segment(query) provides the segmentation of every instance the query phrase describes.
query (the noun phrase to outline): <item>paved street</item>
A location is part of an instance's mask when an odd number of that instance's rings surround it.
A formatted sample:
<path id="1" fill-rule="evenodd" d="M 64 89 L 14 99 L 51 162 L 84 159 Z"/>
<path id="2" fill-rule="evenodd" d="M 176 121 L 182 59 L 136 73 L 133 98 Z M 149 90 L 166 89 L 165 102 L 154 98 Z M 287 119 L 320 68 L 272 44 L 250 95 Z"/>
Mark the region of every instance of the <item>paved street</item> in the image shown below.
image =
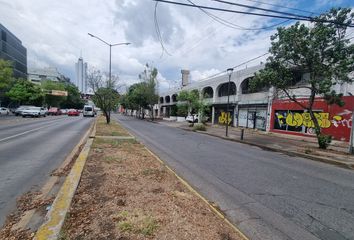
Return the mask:
<path id="1" fill-rule="evenodd" d="M 75 146 L 88 128 L 92 120 L 91 118 L 73 117 L 62 116 L 33 119 L 28 118 L 23 121 L 13 116 L 0 120 L 0 225 L 3 224 L 7 214 L 15 208 L 16 198 L 22 194 L 32 189 L 40 187 L 48 178 L 51 172 L 58 167 Z"/>
<path id="2" fill-rule="evenodd" d="M 124 116 L 114 115 L 125 127 L 172 167 L 180 175 L 211 201 L 216 203 L 227 216 L 248 236 L 252 239 L 322 239 L 329 240 L 354 239 L 354 172 L 322 163 L 269 151 L 265 151 L 259 148 L 224 140 L 210 136 L 204 135 Z"/>

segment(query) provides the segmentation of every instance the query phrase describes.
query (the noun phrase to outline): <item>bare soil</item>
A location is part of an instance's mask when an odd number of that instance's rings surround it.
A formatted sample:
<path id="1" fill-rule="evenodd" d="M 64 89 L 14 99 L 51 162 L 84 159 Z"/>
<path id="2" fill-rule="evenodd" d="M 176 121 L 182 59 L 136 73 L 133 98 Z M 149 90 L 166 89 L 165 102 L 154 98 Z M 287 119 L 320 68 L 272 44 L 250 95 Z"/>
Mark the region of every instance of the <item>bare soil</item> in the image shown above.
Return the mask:
<path id="1" fill-rule="evenodd" d="M 214 240 L 236 240 L 243 238 L 211 210 L 208 205 L 197 196 L 191 192 L 167 169 L 139 143 L 134 140 L 121 140 L 96 138 L 92 147 L 81 180 L 62 229 L 60 239 L 118 239 L 122 240 L 149 239 L 162 239 L 171 240 L 175 239 Z M 106 133 L 107 129 L 101 129 L 102 124 L 97 124 L 97 136 Z M 127 133 L 116 122 L 115 125 L 122 129 L 122 135 Z"/>

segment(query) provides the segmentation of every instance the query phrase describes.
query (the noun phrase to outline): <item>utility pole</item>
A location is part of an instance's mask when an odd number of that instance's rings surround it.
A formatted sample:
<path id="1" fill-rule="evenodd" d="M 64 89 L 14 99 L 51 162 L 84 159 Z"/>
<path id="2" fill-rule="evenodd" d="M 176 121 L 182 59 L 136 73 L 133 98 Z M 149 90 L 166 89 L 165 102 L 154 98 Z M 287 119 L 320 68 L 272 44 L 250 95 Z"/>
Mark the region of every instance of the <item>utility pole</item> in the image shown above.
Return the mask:
<path id="1" fill-rule="evenodd" d="M 231 75 L 233 71 L 233 68 L 229 68 L 228 70 L 227 68 L 228 77 L 229 75 L 228 86 L 228 96 L 227 100 L 226 115 L 226 129 L 225 136 L 228 137 L 228 133 L 229 117 L 229 101 L 230 91 L 230 87 Z"/>

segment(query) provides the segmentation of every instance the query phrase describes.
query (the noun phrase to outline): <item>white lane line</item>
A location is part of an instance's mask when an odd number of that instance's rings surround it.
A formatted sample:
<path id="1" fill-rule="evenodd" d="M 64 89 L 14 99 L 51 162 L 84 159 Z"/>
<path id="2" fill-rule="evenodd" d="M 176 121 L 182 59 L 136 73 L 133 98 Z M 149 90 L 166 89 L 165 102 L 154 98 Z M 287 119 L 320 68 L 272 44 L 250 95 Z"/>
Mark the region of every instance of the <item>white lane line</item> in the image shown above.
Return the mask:
<path id="1" fill-rule="evenodd" d="M 0 142 L 8 140 L 19 136 L 24 135 L 28 133 L 42 129 L 46 127 L 48 127 L 52 125 L 55 125 L 53 124 L 60 120 L 61 120 L 63 119 L 58 119 L 54 121 L 52 121 L 48 124 L 44 126 L 42 126 L 38 128 L 33 129 L 17 134 L 1 139 L 0 138 Z"/>

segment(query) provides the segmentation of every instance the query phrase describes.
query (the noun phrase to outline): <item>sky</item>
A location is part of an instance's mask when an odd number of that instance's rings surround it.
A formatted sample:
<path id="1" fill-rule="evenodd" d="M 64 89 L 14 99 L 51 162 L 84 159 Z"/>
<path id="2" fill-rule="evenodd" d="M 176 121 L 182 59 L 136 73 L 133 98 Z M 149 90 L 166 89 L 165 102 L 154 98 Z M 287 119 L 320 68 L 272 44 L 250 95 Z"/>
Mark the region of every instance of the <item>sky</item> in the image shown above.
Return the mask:
<path id="1" fill-rule="evenodd" d="M 274 25 L 287 27 L 295 22 L 289 21 L 281 24 L 284 20 L 250 15 L 209 11 L 209 12 L 235 25 L 228 27 L 216 21 L 199 9 L 160 3 L 156 6 L 156 18 L 160 33 L 160 38 L 157 33 L 154 15 L 156 3 L 152 0 L 63 0 L 59 1 L 41 0 L 0 0 L 0 22 L 21 40 L 23 44 L 27 49 L 28 68 L 55 67 L 63 74 L 75 80 L 75 64 L 81 55 L 90 68 L 95 68 L 107 72 L 109 68 L 109 47 L 95 38 L 89 37 L 88 32 L 112 44 L 127 42 L 132 44 L 112 47 L 112 73 L 118 75 L 122 84 L 128 86 L 139 81 L 138 76 L 144 69 L 146 63 L 157 68 L 159 72 L 158 78 L 160 90 L 165 90 L 179 86 L 181 82 L 181 69 L 187 69 L 191 71 L 191 81 L 199 81 L 224 70 L 266 53 L 270 45 L 270 36 L 276 32 Z M 315 16 L 333 7 L 353 7 L 354 3 L 349 0 L 289 0 L 285 1 L 275 0 L 244 0 L 240 1 L 228 0 L 235 2 L 275 10 Z M 227 5 L 209 0 L 191 0 L 196 4 L 250 12 L 255 10 Z M 265 62 L 267 55 L 241 66 L 237 70 Z M 188 3 L 188 0 L 172 0 L 178 2 Z M 293 9 L 299 9 L 308 12 L 301 12 Z M 161 47 L 161 38 L 164 48 Z M 350 34 L 354 29 L 349 29 Z"/>

